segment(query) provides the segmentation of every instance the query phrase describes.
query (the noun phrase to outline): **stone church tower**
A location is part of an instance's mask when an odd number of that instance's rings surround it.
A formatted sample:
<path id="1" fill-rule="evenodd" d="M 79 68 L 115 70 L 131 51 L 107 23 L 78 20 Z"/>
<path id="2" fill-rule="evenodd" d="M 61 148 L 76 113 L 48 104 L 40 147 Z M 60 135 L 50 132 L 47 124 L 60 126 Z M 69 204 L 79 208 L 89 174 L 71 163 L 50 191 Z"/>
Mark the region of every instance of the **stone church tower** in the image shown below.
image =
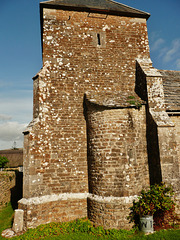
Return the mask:
<path id="1" fill-rule="evenodd" d="M 127 218 L 132 202 L 144 187 L 163 181 L 173 184 L 177 193 L 178 191 L 179 172 L 177 125 L 173 123 L 167 113 L 164 97 L 163 79 L 168 79 L 168 72 L 161 72 L 153 68 L 150 58 L 146 20 L 151 16 L 149 14 L 110 0 L 54 0 L 40 3 L 43 68 L 34 78 L 34 96 L 33 119 L 24 133 L 24 177 L 23 198 L 19 202 L 19 208 L 24 210 L 24 228 L 36 227 L 40 224 L 52 221 L 67 221 L 87 216 L 97 225 L 102 225 L 107 228 L 130 228 Z M 175 112 L 179 112 L 178 107 L 179 102 L 175 102 Z"/>

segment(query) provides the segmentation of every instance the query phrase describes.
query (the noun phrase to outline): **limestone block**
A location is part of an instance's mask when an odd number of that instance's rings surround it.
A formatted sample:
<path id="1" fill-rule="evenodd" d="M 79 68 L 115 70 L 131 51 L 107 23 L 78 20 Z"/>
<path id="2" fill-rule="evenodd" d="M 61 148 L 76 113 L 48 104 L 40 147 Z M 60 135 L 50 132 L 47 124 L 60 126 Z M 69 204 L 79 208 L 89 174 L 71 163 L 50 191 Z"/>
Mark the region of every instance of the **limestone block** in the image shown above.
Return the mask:
<path id="1" fill-rule="evenodd" d="M 23 229 L 23 222 L 24 210 L 20 209 L 16 209 L 15 212 L 14 217 L 13 228 L 12 228 L 15 233 L 21 232 Z"/>
<path id="2" fill-rule="evenodd" d="M 11 237 L 15 236 L 14 230 L 13 232 L 12 229 L 7 229 L 5 230 L 1 233 L 1 235 L 2 237 L 7 238 L 13 238 Z"/>

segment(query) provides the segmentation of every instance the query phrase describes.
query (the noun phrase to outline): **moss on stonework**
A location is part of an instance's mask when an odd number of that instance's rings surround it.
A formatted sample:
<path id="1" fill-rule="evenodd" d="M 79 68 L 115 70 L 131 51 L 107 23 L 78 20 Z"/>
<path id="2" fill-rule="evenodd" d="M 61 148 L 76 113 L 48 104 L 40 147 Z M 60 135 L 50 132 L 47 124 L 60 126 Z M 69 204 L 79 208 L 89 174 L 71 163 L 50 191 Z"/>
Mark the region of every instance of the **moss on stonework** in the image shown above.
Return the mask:
<path id="1" fill-rule="evenodd" d="M 139 109 L 140 107 L 141 109 L 142 105 L 139 101 L 133 100 L 128 100 L 130 101 L 126 101 L 131 105 L 135 105 L 134 106 Z"/>

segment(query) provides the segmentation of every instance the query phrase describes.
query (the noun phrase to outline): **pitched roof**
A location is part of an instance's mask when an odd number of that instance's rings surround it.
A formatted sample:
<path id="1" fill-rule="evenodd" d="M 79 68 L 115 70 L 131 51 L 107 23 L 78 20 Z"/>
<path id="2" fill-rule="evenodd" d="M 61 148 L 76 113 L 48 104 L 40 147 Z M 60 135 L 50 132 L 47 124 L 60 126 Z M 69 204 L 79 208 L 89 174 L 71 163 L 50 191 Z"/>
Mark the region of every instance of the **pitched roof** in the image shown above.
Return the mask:
<path id="1" fill-rule="evenodd" d="M 11 149 L 7 150 L 0 150 L 0 156 L 2 156 L 6 157 L 9 161 L 8 166 L 11 167 L 15 167 L 22 166 L 23 164 L 23 149 Z"/>
<path id="2" fill-rule="evenodd" d="M 161 73 L 163 80 L 164 93 L 165 97 L 165 102 L 167 111 L 180 111 L 180 71 L 173 71 L 163 70 L 159 70 L 160 74 Z"/>
<path id="3" fill-rule="evenodd" d="M 146 12 L 138 10 L 112 0 L 50 0 L 52 1 L 48 1 L 42 2 L 40 3 L 42 7 L 51 7 L 49 6 L 58 8 L 70 8 L 78 10 L 88 11 L 105 12 L 105 13 L 118 15 L 129 16 L 144 18 L 148 19 L 150 16 L 150 14 Z"/>

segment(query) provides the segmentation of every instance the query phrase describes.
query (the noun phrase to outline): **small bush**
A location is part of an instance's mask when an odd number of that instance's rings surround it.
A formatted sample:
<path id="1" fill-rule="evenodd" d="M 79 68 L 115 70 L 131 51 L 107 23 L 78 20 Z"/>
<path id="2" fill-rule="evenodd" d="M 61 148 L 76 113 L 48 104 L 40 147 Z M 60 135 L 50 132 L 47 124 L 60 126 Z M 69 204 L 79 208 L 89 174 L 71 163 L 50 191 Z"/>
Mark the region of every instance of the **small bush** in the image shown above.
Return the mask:
<path id="1" fill-rule="evenodd" d="M 2 156 L 0 156 L 0 168 L 4 168 L 8 165 L 7 164 L 9 161 L 6 157 Z"/>
<path id="2" fill-rule="evenodd" d="M 171 186 L 167 186 L 163 183 L 159 185 L 152 185 L 147 191 L 143 190 L 141 192 L 140 196 L 138 197 L 138 201 L 133 201 L 133 206 L 129 209 L 131 210 L 130 214 L 128 218 L 130 222 L 134 222 L 135 226 L 139 228 L 139 221 L 141 216 L 149 215 L 153 215 L 154 222 L 154 226 L 155 230 L 159 229 L 170 228 L 172 227 L 174 222 L 175 216 L 175 204 L 173 200 L 172 201 L 172 197 L 174 193 Z"/>

